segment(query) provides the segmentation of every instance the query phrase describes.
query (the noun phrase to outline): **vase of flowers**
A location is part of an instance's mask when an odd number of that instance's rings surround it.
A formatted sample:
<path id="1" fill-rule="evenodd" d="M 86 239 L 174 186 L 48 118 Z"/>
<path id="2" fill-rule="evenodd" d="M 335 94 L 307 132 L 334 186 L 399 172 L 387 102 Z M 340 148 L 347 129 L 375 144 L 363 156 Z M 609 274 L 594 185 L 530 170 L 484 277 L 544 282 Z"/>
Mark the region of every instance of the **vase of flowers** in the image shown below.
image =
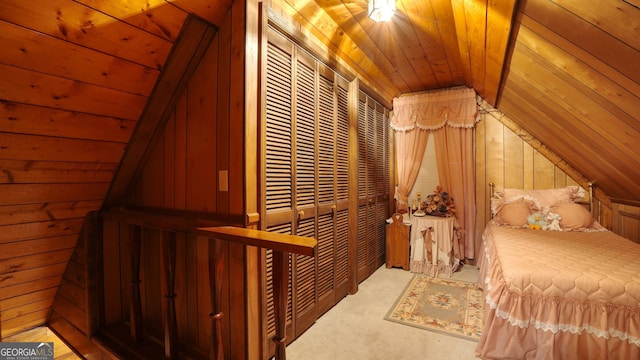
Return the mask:
<path id="1" fill-rule="evenodd" d="M 427 196 L 425 200 L 422 202 L 420 207 L 427 215 L 445 217 L 450 217 L 455 215 L 455 203 L 453 198 L 448 192 L 444 191 L 439 184 L 435 189 L 433 193 Z"/>

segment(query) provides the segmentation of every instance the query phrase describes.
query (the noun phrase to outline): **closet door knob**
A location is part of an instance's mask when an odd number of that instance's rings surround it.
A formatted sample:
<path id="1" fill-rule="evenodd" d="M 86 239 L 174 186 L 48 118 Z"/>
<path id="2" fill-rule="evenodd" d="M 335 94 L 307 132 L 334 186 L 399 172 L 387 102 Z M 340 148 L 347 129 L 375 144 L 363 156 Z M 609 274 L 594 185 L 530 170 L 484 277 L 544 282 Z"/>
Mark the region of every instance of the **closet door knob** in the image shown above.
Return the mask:
<path id="1" fill-rule="evenodd" d="M 299 220 L 303 219 L 301 218 L 304 217 L 304 211 L 302 210 L 301 209 L 298 213 L 298 220 Z"/>

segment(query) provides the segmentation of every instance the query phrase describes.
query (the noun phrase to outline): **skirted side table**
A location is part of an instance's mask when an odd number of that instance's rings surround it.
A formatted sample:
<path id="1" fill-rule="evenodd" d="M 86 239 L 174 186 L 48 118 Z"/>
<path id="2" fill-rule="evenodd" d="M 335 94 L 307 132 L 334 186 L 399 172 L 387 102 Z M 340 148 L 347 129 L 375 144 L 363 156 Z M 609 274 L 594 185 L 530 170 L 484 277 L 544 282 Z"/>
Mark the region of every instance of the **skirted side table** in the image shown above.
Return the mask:
<path id="1" fill-rule="evenodd" d="M 421 273 L 433 277 L 440 275 L 451 277 L 458 268 L 460 264 L 459 242 L 460 238 L 460 229 L 455 217 L 445 217 L 429 216 L 419 217 L 413 216 L 411 219 L 411 229 L 410 244 L 411 248 L 410 261 L 410 271 L 416 273 Z"/>

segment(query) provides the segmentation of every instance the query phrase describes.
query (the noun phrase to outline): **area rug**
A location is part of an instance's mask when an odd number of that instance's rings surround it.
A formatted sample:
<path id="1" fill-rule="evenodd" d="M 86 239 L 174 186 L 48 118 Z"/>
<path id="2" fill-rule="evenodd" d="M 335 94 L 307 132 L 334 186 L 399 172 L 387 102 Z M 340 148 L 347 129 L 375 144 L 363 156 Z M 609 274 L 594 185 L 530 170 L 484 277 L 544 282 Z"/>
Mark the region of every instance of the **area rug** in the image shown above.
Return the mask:
<path id="1" fill-rule="evenodd" d="M 450 279 L 434 278 L 422 275 L 415 275 L 401 294 L 386 316 L 386 320 L 475 341 L 479 339 L 482 328 L 482 291 L 473 283 L 459 281 Z"/>

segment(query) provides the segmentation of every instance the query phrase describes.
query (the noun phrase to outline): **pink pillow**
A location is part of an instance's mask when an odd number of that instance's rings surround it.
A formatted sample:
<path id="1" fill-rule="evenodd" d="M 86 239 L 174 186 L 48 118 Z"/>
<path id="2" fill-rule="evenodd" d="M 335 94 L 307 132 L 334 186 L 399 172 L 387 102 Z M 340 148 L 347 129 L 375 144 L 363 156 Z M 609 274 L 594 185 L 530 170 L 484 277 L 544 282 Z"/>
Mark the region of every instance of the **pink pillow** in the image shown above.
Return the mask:
<path id="1" fill-rule="evenodd" d="M 528 216 L 531 214 L 535 207 L 531 202 L 522 198 L 516 200 L 502 205 L 498 211 L 494 220 L 499 224 L 521 227 L 528 224 Z"/>
<path id="2" fill-rule="evenodd" d="M 535 190 L 531 190 L 511 189 L 507 188 L 503 190 L 505 203 L 511 199 L 517 197 L 530 197 L 537 200 L 543 208 L 543 212 L 550 207 L 556 205 L 573 202 L 575 200 L 579 197 L 580 188 L 576 186 L 567 186 L 569 187 L 551 189 Z"/>
<path id="3" fill-rule="evenodd" d="M 564 230 L 575 230 L 589 228 L 593 226 L 595 221 L 590 212 L 582 205 L 575 203 L 567 203 L 552 207 L 550 211 L 559 214 L 561 218 L 560 223 L 560 227 Z"/>

